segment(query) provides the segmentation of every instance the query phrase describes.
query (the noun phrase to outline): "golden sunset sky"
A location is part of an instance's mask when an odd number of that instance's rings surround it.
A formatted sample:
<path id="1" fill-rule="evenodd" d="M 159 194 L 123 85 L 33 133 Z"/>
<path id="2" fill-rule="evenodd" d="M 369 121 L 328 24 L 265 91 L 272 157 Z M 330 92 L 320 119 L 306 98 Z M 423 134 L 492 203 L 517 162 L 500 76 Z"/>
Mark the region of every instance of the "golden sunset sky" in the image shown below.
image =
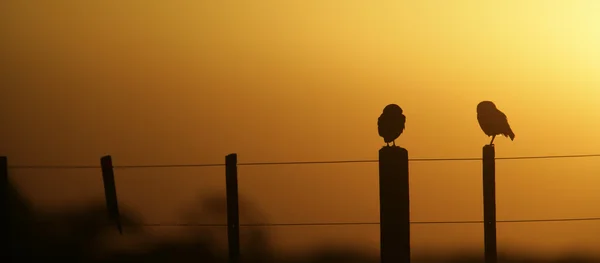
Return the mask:
<path id="1" fill-rule="evenodd" d="M 408 150 L 411 158 L 443 158 L 480 157 L 482 146 L 490 141 L 476 124 L 476 104 L 491 99 L 507 116 L 516 136 L 514 141 L 499 137 L 496 141 L 497 157 L 600 153 L 600 1 L 371 1 L 132 1 L 3 1 L 0 5 L 2 87 L 0 91 L 0 155 L 8 156 L 10 165 L 97 165 L 101 156 L 111 154 L 115 165 L 221 163 L 228 153 L 237 153 L 240 162 L 308 161 L 376 159 L 383 140 L 377 134 L 376 121 L 384 106 L 394 102 L 402 107 L 407 118 L 406 130 L 397 143 Z M 239 167 L 240 195 L 262 211 L 266 222 L 378 222 L 378 163 Z M 497 161 L 497 219 L 527 219 L 600 217 L 600 158 Z M 197 195 L 224 194 L 224 167 L 172 169 L 126 169 L 115 170 L 120 203 L 140 214 L 147 223 L 185 221 L 180 212 L 193 206 Z M 480 220 L 482 216 L 481 162 L 411 162 L 411 218 L 416 221 Z M 99 170 L 13 170 L 9 176 L 38 209 L 51 211 L 104 199 Z M 501 251 L 535 251 L 557 253 L 576 250 L 591 252 L 600 245 L 600 221 L 584 222 L 498 224 L 498 246 Z M 283 251 L 328 242 L 348 242 L 378 250 L 379 226 L 338 226 L 334 227 L 292 227 L 267 229 Z M 483 225 L 416 225 L 411 229 L 414 251 L 453 251 L 483 247 Z M 163 227 L 154 231 L 187 231 Z"/>

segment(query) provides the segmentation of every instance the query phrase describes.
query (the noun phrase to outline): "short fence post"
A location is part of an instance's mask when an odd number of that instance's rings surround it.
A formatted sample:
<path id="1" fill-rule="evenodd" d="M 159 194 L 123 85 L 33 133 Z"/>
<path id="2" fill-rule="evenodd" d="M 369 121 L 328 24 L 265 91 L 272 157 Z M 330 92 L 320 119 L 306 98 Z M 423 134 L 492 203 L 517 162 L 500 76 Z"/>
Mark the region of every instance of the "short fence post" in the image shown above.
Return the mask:
<path id="1" fill-rule="evenodd" d="M 497 251 L 496 228 L 496 220 L 495 171 L 495 149 L 493 145 L 487 145 L 483 147 L 483 194 L 484 216 L 484 235 L 485 257 L 485 263 L 497 263 Z"/>
<path id="2" fill-rule="evenodd" d="M 237 169 L 237 154 L 230 154 L 226 156 L 226 191 L 227 213 L 227 229 L 228 239 L 229 263 L 235 263 L 239 262 L 240 254 L 240 241 L 239 218 L 238 190 Z"/>
<path id="3" fill-rule="evenodd" d="M 118 205 L 116 187 L 113 168 L 112 159 L 110 155 L 108 155 L 101 158 L 101 164 L 103 181 L 104 185 L 106 204 L 108 212 L 109 218 L 115 222 L 118 230 L 121 235 L 122 233 L 122 227 L 120 219 L 120 215 Z"/>
<path id="4" fill-rule="evenodd" d="M 380 208 L 380 254 L 382 263 L 395 263 L 399 262 L 406 263 L 410 263 L 410 210 L 409 187 L 409 175 L 408 152 L 406 149 L 396 146 L 385 146 L 379 150 L 379 174 Z"/>

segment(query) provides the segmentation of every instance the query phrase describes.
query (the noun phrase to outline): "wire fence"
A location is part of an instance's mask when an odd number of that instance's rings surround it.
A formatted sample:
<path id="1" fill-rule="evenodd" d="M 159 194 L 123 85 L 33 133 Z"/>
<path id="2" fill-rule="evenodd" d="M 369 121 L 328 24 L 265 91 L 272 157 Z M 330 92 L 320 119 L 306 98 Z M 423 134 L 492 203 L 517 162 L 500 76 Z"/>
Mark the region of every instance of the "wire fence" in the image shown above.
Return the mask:
<path id="1" fill-rule="evenodd" d="M 372 225 L 370 226 L 380 225 L 379 222 L 315 222 L 311 223 L 240 223 L 239 227 L 290 227 L 313 226 L 351 226 Z M 496 223 L 542 223 L 546 222 L 550 223 L 555 222 L 567 222 L 600 221 L 600 217 L 584 217 L 580 218 L 564 218 L 542 219 L 528 219 L 506 220 L 497 220 Z M 129 224 L 124 223 L 123 226 L 136 227 L 227 227 L 227 224 L 207 223 L 151 223 Z M 484 220 L 466 220 L 462 221 L 415 221 L 409 223 L 412 225 L 433 225 L 456 224 L 483 224 Z"/>
<path id="2" fill-rule="evenodd" d="M 364 160 L 343 160 L 321 161 L 299 161 L 277 162 L 258 162 L 238 163 L 237 166 L 259 166 L 282 165 L 304 165 L 327 164 L 367 163 L 377 163 L 379 160 L 362 159 Z M 224 163 L 213 164 L 168 164 L 146 165 L 113 165 L 113 168 L 118 169 L 145 168 L 175 168 L 198 167 L 225 167 Z M 600 154 L 574 154 L 572 155 L 551 155 L 529 156 L 497 157 L 494 159 L 499 160 L 519 160 L 542 159 L 554 159 L 577 158 L 583 158 L 600 157 Z M 16 165 L 7 167 L 11 169 L 100 169 L 100 165 Z M 415 158 L 409 159 L 409 162 L 437 162 L 460 161 L 481 161 L 482 157 L 465 157 L 461 158 Z"/>
<path id="3" fill-rule="evenodd" d="M 379 225 L 379 222 L 330 222 L 326 223 L 262 223 L 240 224 L 240 227 L 276 227 L 299 226 L 342 226 L 375 225 Z M 531 223 L 554 222 L 565 222 L 588 221 L 600 221 L 600 217 L 587 217 L 585 218 L 565 218 L 543 219 L 529 219 L 507 220 L 497 220 L 496 223 Z M 139 224 L 134 226 L 157 227 L 226 227 L 226 224 L 216 224 L 194 223 L 160 223 L 156 224 Z M 481 220 L 468 220 L 464 221 L 419 221 L 409 222 L 413 225 L 448 224 L 481 224 L 485 222 Z"/>
<path id="4" fill-rule="evenodd" d="M 302 226 L 336 226 L 379 225 L 379 222 L 330 222 L 328 223 L 266 223 L 240 224 L 240 227 L 279 227 Z M 323 161 L 299 161 L 277 162 L 258 162 L 238 163 L 237 166 L 258 166 L 281 165 L 303 165 L 326 164 L 368 163 L 376 163 L 380 160 L 345 160 Z M 574 154 L 570 155 L 551 155 L 529 156 L 496 157 L 495 160 L 516 160 L 549 159 L 582 158 L 600 157 L 600 154 Z M 595 221 L 600 221 L 600 217 L 582 217 L 578 218 L 563 218 L 541 219 L 496 220 L 497 223 L 531 223 L 554 222 Z M 175 164 L 153 165 L 112 165 L 116 169 L 149 168 L 174 168 L 197 167 L 225 167 L 224 163 L 220 164 Z M 11 169 L 101 169 L 100 165 L 56 165 L 52 166 L 44 165 L 16 165 L 7 167 Z M 169 223 L 147 224 L 135 224 L 129 226 L 154 227 L 227 227 L 226 224 L 183 223 Z M 470 161 L 481 161 L 482 157 L 465 157 L 461 158 L 417 158 L 409 159 L 409 162 L 425 162 Z M 463 221 L 415 221 L 409 223 L 412 225 L 449 224 L 483 224 L 484 220 L 465 220 Z"/>

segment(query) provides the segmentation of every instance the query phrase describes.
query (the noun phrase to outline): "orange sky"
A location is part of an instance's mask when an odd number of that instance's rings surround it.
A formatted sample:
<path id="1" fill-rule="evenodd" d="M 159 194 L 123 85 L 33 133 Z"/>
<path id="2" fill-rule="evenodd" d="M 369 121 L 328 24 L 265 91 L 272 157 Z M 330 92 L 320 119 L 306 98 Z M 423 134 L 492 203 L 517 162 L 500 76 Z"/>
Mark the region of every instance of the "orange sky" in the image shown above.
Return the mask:
<path id="1" fill-rule="evenodd" d="M 4 80 L 0 108 L 0 154 L 9 156 L 10 164 L 98 164 L 100 155 L 112 154 L 115 165 L 171 163 L 223 163 L 225 154 L 238 153 L 240 162 L 375 159 L 383 141 L 376 133 L 376 119 L 386 104 L 399 103 L 407 117 L 407 129 L 398 142 L 415 158 L 477 157 L 488 140 L 476 122 L 475 105 L 482 100 L 492 100 L 506 113 L 516 135 L 514 143 L 504 138 L 497 139 L 497 156 L 558 155 L 600 153 L 598 134 L 600 83 L 600 1 L 505 1 L 495 4 L 479 1 L 385 1 L 369 3 L 356 1 L 185 1 L 154 3 L 143 1 L 59 1 L 45 2 L 2 1 L 0 8 Z M 260 208 L 270 222 L 378 221 L 377 164 L 361 164 L 240 168 L 240 193 Z M 596 186 L 600 165 L 597 159 L 499 161 L 497 165 L 498 219 L 582 217 L 600 217 L 600 211 L 594 211 L 600 199 Z M 148 223 L 179 220 L 178 215 L 198 194 L 224 191 L 223 168 L 118 170 L 117 177 L 120 201 L 140 212 Z M 480 163 L 411 163 L 412 218 L 416 221 L 477 220 L 482 217 Z M 52 209 L 103 197 L 98 171 L 52 171 L 14 170 L 10 175 L 40 208 Z M 600 246 L 598 222 L 577 223 L 505 224 L 498 226 L 499 249 L 511 249 L 517 246 L 543 250 L 591 249 Z M 482 226 L 414 226 L 413 237 L 415 250 L 482 247 Z M 378 227 L 360 227 L 272 230 L 275 238 L 294 239 L 288 243 L 356 237 L 366 246 L 378 248 Z"/>

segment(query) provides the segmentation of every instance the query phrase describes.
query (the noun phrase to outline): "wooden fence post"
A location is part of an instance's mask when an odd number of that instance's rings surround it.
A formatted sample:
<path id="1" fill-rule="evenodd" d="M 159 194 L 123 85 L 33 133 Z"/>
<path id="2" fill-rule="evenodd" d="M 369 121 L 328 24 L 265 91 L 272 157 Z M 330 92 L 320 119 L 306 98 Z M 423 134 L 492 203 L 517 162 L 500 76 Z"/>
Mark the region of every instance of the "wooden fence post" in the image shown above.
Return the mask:
<path id="1" fill-rule="evenodd" d="M 485 257 L 485 263 L 497 263 L 497 251 L 496 228 L 496 218 L 495 173 L 495 149 L 493 145 L 487 145 L 483 147 L 483 194 L 484 216 L 484 235 Z"/>
<path id="2" fill-rule="evenodd" d="M 240 254 L 240 242 L 239 219 L 238 189 L 237 170 L 237 154 L 230 154 L 226 156 L 226 191 L 227 213 L 227 229 L 228 239 L 229 263 L 235 263 L 239 262 Z"/>
<path id="3" fill-rule="evenodd" d="M 122 233 L 122 227 L 120 219 L 120 215 L 118 205 L 116 187 L 113 168 L 112 159 L 110 155 L 108 155 L 101 158 L 101 164 L 103 181 L 104 185 L 106 204 L 108 212 L 109 218 L 115 222 L 118 230 L 121 235 Z"/>
<path id="4" fill-rule="evenodd" d="M 410 210 L 409 187 L 409 176 L 408 153 L 406 149 L 396 146 L 385 146 L 379 150 L 379 174 L 380 208 L 380 254 L 382 263 L 409 263 L 411 258 L 410 251 Z"/>

